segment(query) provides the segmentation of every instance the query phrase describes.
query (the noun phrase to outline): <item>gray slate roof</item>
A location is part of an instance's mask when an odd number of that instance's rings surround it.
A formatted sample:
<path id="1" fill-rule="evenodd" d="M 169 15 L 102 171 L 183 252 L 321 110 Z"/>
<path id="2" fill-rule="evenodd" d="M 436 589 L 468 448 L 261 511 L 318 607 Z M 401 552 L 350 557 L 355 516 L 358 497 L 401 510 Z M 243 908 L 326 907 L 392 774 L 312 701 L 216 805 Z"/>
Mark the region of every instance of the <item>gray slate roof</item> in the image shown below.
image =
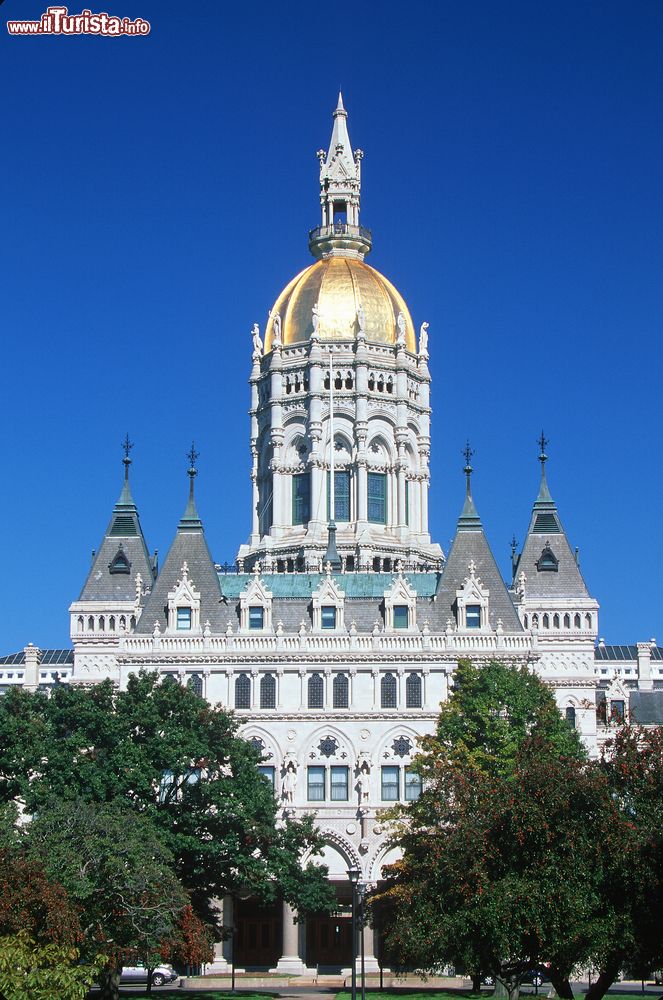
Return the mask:
<path id="1" fill-rule="evenodd" d="M 131 494 L 128 479 L 126 477 L 121 494 L 113 510 L 110 522 L 79 597 L 79 601 L 96 601 L 105 602 L 134 600 L 136 592 L 135 576 L 140 573 L 144 587 L 151 587 L 153 580 L 152 565 L 141 528 L 137 509 Z M 123 563 L 129 567 L 129 572 L 111 572 L 110 568 L 115 563 L 116 570 Z"/>
<path id="2" fill-rule="evenodd" d="M 436 602 L 442 629 L 448 618 L 455 620 L 456 591 L 462 587 L 467 576 L 469 563 L 473 560 L 476 567 L 475 573 L 482 585 L 489 590 L 489 618 L 491 626 L 495 628 L 500 618 L 505 632 L 522 632 L 523 628 L 484 533 L 481 521 L 469 492 L 457 524 L 457 531 L 438 586 Z"/>
<path id="3" fill-rule="evenodd" d="M 200 625 L 209 620 L 212 633 L 218 633 L 225 630 L 228 615 L 226 607 L 222 603 L 222 596 L 216 569 L 205 538 L 202 524 L 191 492 L 185 512 L 179 523 L 176 535 L 135 630 L 136 634 L 152 634 L 155 621 L 159 621 L 163 631 L 167 624 L 168 593 L 176 588 L 177 582 L 182 576 L 182 565 L 187 562 L 190 583 L 201 596 Z"/>
<path id="4" fill-rule="evenodd" d="M 599 643 L 595 650 L 594 655 L 596 660 L 605 661 L 637 661 L 638 656 L 637 649 L 637 645 L 608 645 Z M 651 648 L 651 660 L 655 660 L 659 661 L 663 660 L 663 648 L 656 646 Z"/>
<path id="5" fill-rule="evenodd" d="M 629 701 L 630 717 L 633 722 L 644 725 L 663 724 L 663 690 L 656 690 L 652 691 L 631 691 Z"/>
<path id="6" fill-rule="evenodd" d="M 538 496 L 535 502 L 525 543 L 514 570 L 514 586 L 523 570 L 527 578 L 526 593 L 527 599 L 546 598 L 574 599 L 590 597 L 588 591 L 560 520 L 556 505 L 550 494 L 544 471 Z M 558 564 L 556 570 L 538 568 L 544 553 L 549 548 Z"/>

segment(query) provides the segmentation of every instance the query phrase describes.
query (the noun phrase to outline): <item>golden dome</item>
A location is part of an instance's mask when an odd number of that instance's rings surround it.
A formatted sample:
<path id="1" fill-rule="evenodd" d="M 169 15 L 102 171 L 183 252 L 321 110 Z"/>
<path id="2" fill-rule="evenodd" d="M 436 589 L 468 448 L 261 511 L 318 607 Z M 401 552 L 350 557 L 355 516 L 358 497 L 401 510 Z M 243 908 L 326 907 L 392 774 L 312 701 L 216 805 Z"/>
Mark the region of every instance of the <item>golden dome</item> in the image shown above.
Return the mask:
<path id="1" fill-rule="evenodd" d="M 361 260 L 343 256 L 330 256 L 311 265 L 295 277 L 286 287 L 277 299 L 267 324 L 265 335 L 265 352 L 272 350 L 273 316 L 280 313 L 282 343 L 284 347 L 307 342 L 313 332 L 313 306 L 318 303 L 318 335 L 321 340 L 355 340 L 358 332 L 357 313 L 360 304 L 363 309 L 366 340 L 394 345 L 398 335 L 397 319 L 400 312 L 405 320 L 405 336 L 406 350 L 416 352 L 415 332 L 408 308 L 400 294 L 384 276 Z"/>

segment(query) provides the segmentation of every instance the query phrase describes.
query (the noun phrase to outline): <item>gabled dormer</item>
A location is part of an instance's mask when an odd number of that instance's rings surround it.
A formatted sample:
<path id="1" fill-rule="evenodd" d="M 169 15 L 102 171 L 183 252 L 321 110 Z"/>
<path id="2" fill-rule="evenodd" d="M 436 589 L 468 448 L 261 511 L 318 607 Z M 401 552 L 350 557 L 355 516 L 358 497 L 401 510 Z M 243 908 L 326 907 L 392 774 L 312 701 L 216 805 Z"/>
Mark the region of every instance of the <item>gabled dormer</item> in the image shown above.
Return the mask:
<path id="1" fill-rule="evenodd" d="M 189 577 L 188 565 L 185 560 L 181 568 L 181 577 L 177 581 L 175 588 L 168 593 L 168 631 L 195 634 L 199 634 L 201 630 L 200 617 L 200 594 Z"/>
<path id="2" fill-rule="evenodd" d="M 417 612 L 416 593 L 403 574 L 402 564 L 400 560 L 397 566 L 398 574 L 393 580 L 391 585 L 384 593 L 385 619 L 385 631 L 405 631 L 414 629 L 417 624 Z"/>
<path id="3" fill-rule="evenodd" d="M 326 564 L 326 574 L 322 577 L 317 589 L 312 595 L 313 631 L 338 631 L 344 629 L 344 610 L 345 592 L 341 590 L 331 573 L 331 563 Z"/>
<path id="4" fill-rule="evenodd" d="M 458 630 L 486 630 L 490 629 L 489 620 L 489 591 L 481 582 L 476 573 L 476 565 L 473 559 L 468 564 L 468 573 L 461 587 L 456 590 L 456 621 Z"/>
<path id="5" fill-rule="evenodd" d="M 240 629 L 248 632 L 272 630 L 272 593 L 267 588 L 264 582 L 260 577 L 260 563 L 257 559 L 254 568 L 254 574 L 240 595 Z"/>

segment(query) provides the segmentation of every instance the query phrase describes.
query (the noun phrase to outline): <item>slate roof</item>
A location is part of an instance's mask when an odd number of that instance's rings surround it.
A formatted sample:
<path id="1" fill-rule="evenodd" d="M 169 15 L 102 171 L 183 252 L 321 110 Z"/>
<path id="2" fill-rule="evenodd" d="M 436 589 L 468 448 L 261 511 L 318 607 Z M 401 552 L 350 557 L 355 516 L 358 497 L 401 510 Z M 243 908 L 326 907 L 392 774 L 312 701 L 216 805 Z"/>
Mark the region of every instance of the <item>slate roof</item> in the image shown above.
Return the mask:
<path id="1" fill-rule="evenodd" d="M 594 655 L 596 660 L 605 661 L 637 661 L 638 656 L 636 645 L 608 645 L 600 643 L 595 649 Z M 663 648 L 654 645 L 651 650 L 651 660 L 659 661 L 663 660 Z"/>
<path id="2" fill-rule="evenodd" d="M 629 701 L 630 717 L 633 722 L 644 725 L 663 725 L 663 690 L 655 690 L 653 691 L 631 691 Z"/>
<path id="3" fill-rule="evenodd" d="M 495 628 L 500 618 L 505 632 L 522 632 L 523 628 L 484 533 L 482 524 L 469 490 L 458 522 L 456 534 L 438 585 L 436 601 L 442 630 L 448 618 L 455 620 L 456 591 L 461 588 L 469 574 L 468 567 L 470 562 L 474 560 L 476 576 L 483 586 L 489 590 L 489 618 L 491 627 Z"/>
<path id="4" fill-rule="evenodd" d="M 121 494 L 113 510 L 110 522 L 79 597 L 79 601 L 121 602 L 134 600 L 136 592 L 135 577 L 140 572 L 144 587 L 151 587 L 153 580 L 152 564 L 146 545 L 139 519 L 138 512 L 131 493 L 128 477 L 125 478 Z M 110 568 L 114 562 L 116 567 L 123 562 L 129 566 L 129 572 L 111 572 Z"/>
<path id="5" fill-rule="evenodd" d="M 197 511 L 193 494 L 193 478 L 187 506 L 178 526 L 176 535 L 135 630 L 135 634 L 152 634 L 155 621 L 159 621 L 163 631 L 167 625 L 168 592 L 174 590 L 182 575 L 182 565 L 187 562 L 189 580 L 201 597 L 200 621 L 202 626 L 209 620 L 212 633 L 224 632 L 229 615 L 226 608 L 222 603 L 222 595 L 216 570 L 204 534 L 203 525 Z"/>
<path id="6" fill-rule="evenodd" d="M 41 651 L 40 666 L 51 665 L 73 665 L 74 657 L 74 653 L 73 649 L 47 649 Z M 25 652 L 22 650 L 16 653 L 10 654 L 0 657 L 0 666 L 19 665 L 25 664 Z"/>
<path id="7" fill-rule="evenodd" d="M 522 571 L 526 576 L 526 599 L 589 599 L 590 596 L 560 520 L 556 505 L 550 494 L 543 467 L 539 493 L 533 507 L 532 515 L 525 543 L 514 569 L 513 583 L 516 584 Z M 551 551 L 557 563 L 557 570 L 539 569 L 545 550 Z"/>

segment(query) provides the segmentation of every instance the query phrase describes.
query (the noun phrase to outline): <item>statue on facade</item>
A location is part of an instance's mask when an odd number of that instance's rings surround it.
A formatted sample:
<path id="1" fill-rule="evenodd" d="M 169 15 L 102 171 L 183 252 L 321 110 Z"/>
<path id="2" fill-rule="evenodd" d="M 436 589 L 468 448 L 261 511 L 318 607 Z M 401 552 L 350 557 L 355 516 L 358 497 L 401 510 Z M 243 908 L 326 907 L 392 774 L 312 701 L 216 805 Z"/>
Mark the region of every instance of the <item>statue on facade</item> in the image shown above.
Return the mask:
<path id="1" fill-rule="evenodd" d="M 425 358 L 429 358 L 428 345 L 428 330 L 429 326 L 428 322 L 423 322 L 420 329 L 419 346 L 419 355 Z"/>
<path id="2" fill-rule="evenodd" d="M 406 321 L 402 312 L 398 312 L 397 325 L 398 333 L 396 341 L 396 346 L 400 348 L 404 348 L 406 343 L 405 334 L 406 336 Z"/>
<path id="3" fill-rule="evenodd" d="M 360 302 L 357 308 L 356 315 L 357 329 L 358 327 L 357 335 L 361 338 L 365 336 L 365 314 L 363 306 L 361 302 Z"/>
<path id="4" fill-rule="evenodd" d="M 258 323 L 254 323 L 252 328 L 253 350 L 253 357 L 258 358 L 263 354 L 263 343 L 261 337 Z"/>
<path id="5" fill-rule="evenodd" d="M 287 765 L 285 771 L 282 781 L 282 786 L 281 790 L 282 798 L 292 805 L 294 801 L 295 792 L 297 783 L 297 771 L 294 761 L 290 760 Z"/>
<path id="6" fill-rule="evenodd" d="M 281 317 L 279 312 L 275 312 L 272 317 L 273 330 L 272 337 L 272 348 L 280 348 L 282 345 L 281 322 Z"/>
<path id="7" fill-rule="evenodd" d="M 312 324 L 313 332 L 312 336 L 317 339 L 318 334 L 319 318 L 319 310 L 318 303 L 314 302 L 312 309 Z"/>
<path id="8" fill-rule="evenodd" d="M 359 806 L 361 806 L 368 802 L 369 796 L 369 782 L 370 770 L 367 762 L 365 760 L 360 769 L 356 784 L 356 788 L 358 793 Z"/>

